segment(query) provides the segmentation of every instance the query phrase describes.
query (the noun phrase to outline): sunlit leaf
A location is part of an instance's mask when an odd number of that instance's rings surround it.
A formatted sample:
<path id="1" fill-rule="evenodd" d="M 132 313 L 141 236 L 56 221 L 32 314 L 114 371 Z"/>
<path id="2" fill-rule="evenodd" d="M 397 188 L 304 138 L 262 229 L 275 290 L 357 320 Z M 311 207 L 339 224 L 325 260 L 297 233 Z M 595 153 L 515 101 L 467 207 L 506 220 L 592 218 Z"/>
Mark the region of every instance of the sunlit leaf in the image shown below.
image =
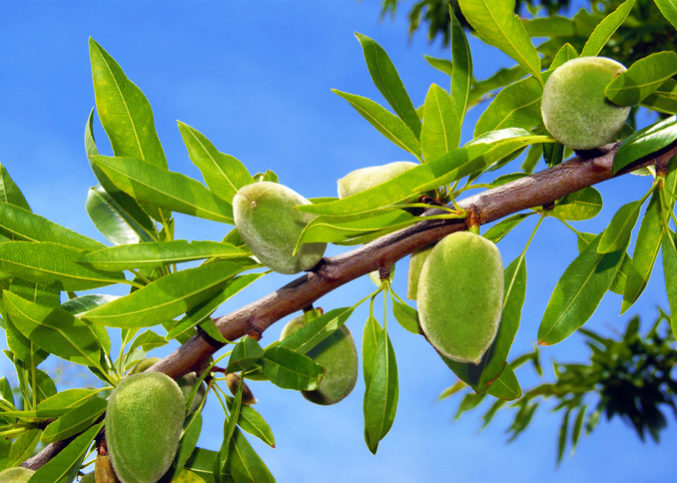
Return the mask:
<path id="1" fill-rule="evenodd" d="M 88 399 L 85 403 L 72 408 L 54 421 L 47 425 L 41 438 L 43 442 L 48 443 L 62 440 L 75 435 L 86 429 L 92 424 L 105 412 L 107 404 L 107 400 L 94 396 Z"/>
<path id="2" fill-rule="evenodd" d="M 274 345 L 265 350 L 262 360 L 262 372 L 272 383 L 282 388 L 300 390 L 314 390 L 319 382 L 324 371 L 322 367 L 314 362 L 311 358 L 301 353 L 280 345 Z"/>
<path id="3" fill-rule="evenodd" d="M 449 10 L 450 15 L 451 33 L 452 68 L 450 73 L 451 77 L 451 85 L 450 92 L 452 101 L 455 106 L 459 123 L 458 130 L 460 131 L 469 102 L 470 92 L 470 86 L 472 82 L 473 70 L 473 65 L 471 53 L 465 32 L 455 15 L 451 7 Z"/>
<path id="4" fill-rule="evenodd" d="M 636 0 L 627 0 L 608 15 L 597 25 L 583 47 L 580 57 L 591 56 L 597 56 L 615 32 L 624 22 L 634 5 Z"/>
<path id="5" fill-rule="evenodd" d="M 677 74 L 677 54 L 673 50 L 654 53 L 635 62 L 627 70 L 616 77 L 605 87 L 605 96 L 614 103 L 621 106 L 631 106 L 639 103 L 646 97 L 651 94 L 657 89 L 668 79 Z"/>
<path id="6" fill-rule="evenodd" d="M 26 210 L 31 211 L 30 207 L 21 191 L 9 174 L 4 166 L 0 163 L 0 201 L 17 206 Z"/>
<path id="7" fill-rule="evenodd" d="M 552 210 L 545 212 L 549 215 L 565 220 L 570 220 L 574 221 L 590 219 L 596 216 L 602 208 L 603 204 L 603 200 L 601 194 L 594 188 L 588 187 L 567 195 L 556 202 Z"/>
<path id="8" fill-rule="evenodd" d="M 436 84 L 432 84 L 429 89 L 424 104 L 423 119 L 420 137 L 421 143 L 421 149 L 425 161 L 431 161 L 458 147 L 460 140 L 460 122 L 457 111 L 448 93 Z"/>
<path id="9" fill-rule="evenodd" d="M 634 162 L 671 144 L 677 139 L 677 116 L 672 116 L 634 133 L 625 139 L 619 147 L 615 155 L 613 162 L 613 173 L 616 174 L 622 169 Z"/>
<path id="10" fill-rule="evenodd" d="M 671 0 L 654 0 L 654 2 L 659 9 L 663 15 L 672 25 L 677 30 L 677 5 Z"/>
<path id="11" fill-rule="evenodd" d="M 623 205 L 616 213 L 602 235 L 598 247 L 598 252 L 603 253 L 609 253 L 623 249 L 626 245 L 629 238 L 638 218 L 642 203 L 641 201 L 635 201 Z"/>

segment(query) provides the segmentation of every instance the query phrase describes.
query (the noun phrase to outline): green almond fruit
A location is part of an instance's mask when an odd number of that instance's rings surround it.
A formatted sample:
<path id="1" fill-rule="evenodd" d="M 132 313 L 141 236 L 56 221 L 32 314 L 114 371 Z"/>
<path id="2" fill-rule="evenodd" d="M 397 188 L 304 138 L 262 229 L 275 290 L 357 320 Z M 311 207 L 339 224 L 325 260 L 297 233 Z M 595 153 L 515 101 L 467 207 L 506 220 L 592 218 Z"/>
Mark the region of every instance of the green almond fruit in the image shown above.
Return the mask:
<path id="1" fill-rule="evenodd" d="M 244 186 L 238 190 L 233 199 L 234 221 L 240 236 L 252 252 L 263 264 L 280 273 L 292 274 L 313 268 L 321 259 L 326 248 L 326 243 L 310 243 L 301 245 L 294 255 L 294 248 L 305 226 L 316 216 L 294 209 L 297 205 L 311 204 L 308 200 L 288 187 L 277 183 L 262 181 Z"/>
<path id="2" fill-rule="evenodd" d="M 241 380 L 240 376 L 235 373 L 226 373 L 226 384 L 229 390 L 234 397 L 237 393 Z M 242 389 L 241 404 L 245 405 L 249 405 L 256 404 L 257 401 L 248 385 L 242 380 Z"/>
<path id="3" fill-rule="evenodd" d="M 425 261 L 432 250 L 432 247 L 417 251 L 410 256 L 408 272 L 407 298 L 411 300 L 417 300 L 418 286 L 421 272 Z"/>
<path id="4" fill-rule="evenodd" d="M 150 483 L 158 481 L 169 469 L 177 449 L 185 416 L 185 403 L 183 394 L 177 383 L 167 375 L 157 372 L 144 372 L 126 376 L 113 391 L 108 400 L 105 422 L 105 434 L 109 456 L 117 477 L 124 483 Z"/>
<path id="5" fill-rule="evenodd" d="M 603 57 L 580 57 L 566 62 L 556 69 L 549 77 L 545 84 L 542 97 L 541 110 L 543 121 L 548 132 L 561 143 L 571 148 L 579 150 L 593 149 L 613 141 L 623 126 L 630 112 L 630 107 L 617 106 L 606 99 L 604 92 L 610 81 L 627 69 L 615 60 Z"/>
<path id="6" fill-rule="evenodd" d="M 322 405 L 331 405 L 339 402 L 350 394 L 356 383 L 358 368 L 357 352 L 352 335 L 347 327 L 342 326 L 305 354 L 315 362 L 324 368 L 325 372 L 316 389 L 311 391 L 301 391 L 303 396 L 311 402 Z M 281 340 L 305 325 L 303 315 L 291 320 L 284 328 L 281 334 Z"/>
<path id="7" fill-rule="evenodd" d="M 35 471 L 24 467 L 12 467 L 0 471 L 0 483 L 23 483 L 27 482 L 31 478 Z"/>
<path id="8" fill-rule="evenodd" d="M 469 232 L 457 232 L 447 236 L 437 243 L 425 260 L 418 283 L 417 302 L 421 327 L 428 341 L 443 355 L 455 361 L 478 363 L 495 338 L 501 318 L 504 287 L 504 277 L 501 256 L 495 244 L 483 237 Z"/>
<path id="9" fill-rule="evenodd" d="M 338 193 L 338 197 L 341 199 L 369 189 L 392 179 L 404 172 L 405 172 L 419 165 L 409 161 L 398 161 L 383 165 L 361 168 L 353 171 L 337 181 Z"/>
<path id="10" fill-rule="evenodd" d="M 130 374 L 134 374 L 144 372 L 162 359 L 158 357 L 149 357 L 144 359 L 143 359 L 136 364 L 130 372 Z"/>

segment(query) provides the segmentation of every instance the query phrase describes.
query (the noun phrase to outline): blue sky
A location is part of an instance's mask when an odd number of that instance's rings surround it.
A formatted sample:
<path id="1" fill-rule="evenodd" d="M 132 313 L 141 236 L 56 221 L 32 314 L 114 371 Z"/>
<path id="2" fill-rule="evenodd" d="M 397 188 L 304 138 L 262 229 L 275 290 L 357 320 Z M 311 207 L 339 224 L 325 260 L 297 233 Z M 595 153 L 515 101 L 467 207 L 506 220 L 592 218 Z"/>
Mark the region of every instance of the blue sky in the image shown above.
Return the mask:
<path id="1" fill-rule="evenodd" d="M 431 81 L 448 88 L 448 78 L 429 67 L 422 55 L 446 56 L 448 51 L 426 41 L 422 32 L 408 40 L 405 9 L 394 19 L 379 21 L 380 1 L 327 1 L 247 2 L 225 1 L 70 1 L 0 1 L 0 134 L 0 160 L 22 189 L 35 213 L 103 241 L 83 210 L 88 188 L 95 184 L 83 150 L 83 127 L 94 102 L 86 39 L 91 35 L 120 63 L 129 77 L 143 90 L 153 106 L 156 126 L 172 169 L 200 179 L 199 171 L 191 164 L 176 127 L 177 118 L 203 132 L 221 150 L 242 159 L 252 173 L 272 168 L 284 183 L 308 197 L 335 195 L 335 180 L 355 168 L 411 158 L 386 140 L 330 89 L 334 88 L 381 100 L 369 77 L 354 31 L 373 37 L 389 52 L 416 105 L 421 104 Z M 591 436 L 582 439 L 576 454 L 555 469 L 556 437 L 561 417 L 541 409 L 529 429 L 514 444 L 504 444 L 511 419 L 505 411 L 481 434 L 479 412 L 469 413 L 455 423 L 452 418 L 460 398 L 436 402 L 437 395 L 456 380 L 424 340 L 403 331 L 393 320 L 389 325 L 400 371 L 400 398 L 396 422 L 374 457 L 367 450 L 362 436 L 362 380 L 348 399 L 333 407 L 314 406 L 296 393 L 261 383 L 251 385 L 260 402 L 256 407 L 269 422 L 276 436 L 277 449 L 254 443 L 278 481 L 532 481 L 546 478 L 553 481 L 654 481 L 673 473 L 676 436 L 672 427 L 663 433 L 663 444 L 643 443 L 621 421 L 603 422 Z M 554 219 L 545 223 L 528 252 L 528 290 L 520 330 L 511 355 L 531 350 L 542 314 L 557 280 L 576 252 L 575 237 Z M 640 312 L 648 323 L 666 298 L 661 270 L 659 266 L 638 304 L 619 320 L 620 297 L 607 295 L 588 326 L 609 334 L 624 327 L 630 315 Z M 640 197 L 649 186 L 649 179 L 627 176 L 600 185 L 606 206 L 594 221 L 576 224 L 580 230 L 600 232 L 621 204 Z M 219 240 L 229 227 L 178 215 L 177 238 Z M 481 79 L 509 61 L 499 52 L 471 39 L 476 76 Z M 374 287 L 367 278 L 354 282 L 321 299 L 317 304 L 328 310 L 364 296 Z M 576 334 L 556 347 L 543 349 L 542 356 L 547 370 L 549 360 L 584 361 L 588 351 Z M 219 308 L 218 315 L 263 296 L 291 278 L 271 275 Z M 221 438 L 221 417 L 214 399 L 210 398 L 200 445 L 216 450 Z M 499 244 L 505 265 L 519 253 L 533 225 L 529 221 Z M 367 309 L 363 307 L 347 323 L 359 344 Z M 396 291 L 405 294 L 406 264 L 396 267 Z M 462 141 L 469 140 L 479 109 L 471 110 Z M 278 337 L 283 321 L 265 333 L 263 344 Z M 518 372 L 523 388 L 535 383 L 529 371 Z M 100 148 L 107 150 L 102 131 L 96 127 Z M 330 247 L 330 254 L 345 250 L 339 247 Z"/>

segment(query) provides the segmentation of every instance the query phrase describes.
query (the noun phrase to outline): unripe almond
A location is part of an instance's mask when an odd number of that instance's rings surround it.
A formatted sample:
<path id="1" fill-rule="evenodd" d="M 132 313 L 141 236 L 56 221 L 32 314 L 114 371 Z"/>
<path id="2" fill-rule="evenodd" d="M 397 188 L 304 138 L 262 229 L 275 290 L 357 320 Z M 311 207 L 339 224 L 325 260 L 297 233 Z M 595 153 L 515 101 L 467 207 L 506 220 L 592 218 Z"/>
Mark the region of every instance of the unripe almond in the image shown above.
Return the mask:
<path id="1" fill-rule="evenodd" d="M 149 483 L 158 481 L 170 467 L 177 449 L 185 416 L 185 402 L 181 390 L 175 381 L 164 374 L 157 372 L 143 372 L 125 377 L 113 391 L 108 401 L 105 419 L 105 433 L 108 453 L 117 477 L 124 483 Z"/>
<path id="2" fill-rule="evenodd" d="M 241 237 L 255 256 L 265 265 L 280 273 L 291 274 L 310 269 L 320 261 L 326 248 L 326 243 L 309 243 L 300 245 L 297 252 L 293 254 L 297 242 L 304 228 L 316 216 L 294 209 L 296 205 L 311 204 L 308 200 L 288 187 L 277 183 L 263 181 L 250 184 L 240 188 L 233 198 L 233 210 L 235 224 Z"/>
<path id="3" fill-rule="evenodd" d="M 418 287 L 420 276 L 424 263 L 431 251 L 432 247 L 417 251 L 410 256 L 408 271 L 408 275 L 407 298 L 411 300 L 417 300 Z"/>
<path id="4" fill-rule="evenodd" d="M 226 373 L 226 384 L 230 392 L 235 396 L 237 393 L 241 380 L 240 376 L 234 373 Z M 251 405 L 257 403 L 257 399 L 254 397 L 252 392 L 248 385 L 242 380 L 242 396 L 241 403 L 244 405 Z"/>
<path id="5" fill-rule="evenodd" d="M 606 99 L 604 92 L 606 87 L 612 79 L 626 70 L 624 66 L 615 60 L 603 57 L 580 57 L 566 62 L 556 69 L 547 80 L 543 90 L 541 110 L 544 124 L 549 133 L 561 143 L 574 149 L 582 150 L 595 148 L 611 142 L 624 125 L 630 111 L 630 107 L 617 106 Z"/>
<path id="6" fill-rule="evenodd" d="M 338 198 L 344 198 L 368 189 L 390 180 L 403 173 L 419 165 L 409 161 L 397 161 L 383 165 L 361 168 L 353 171 L 337 181 L 338 193 Z"/>
<path id="7" fill-rule="evenodd" d="M 35 471 L 24 467 L 12 467 L 0 471 L 0 483 L 23 483 L 27 482 L 31 478 Z"/>
<path id="8" fill-rule="evenodd" d="M 468 232 L 457 232 L 446 236 L 433 248 L 424 263 L 418 284 L 417 302 L 421 327 L 428 341 L 443 355 L 455 361 L 478 363 L 495 338 L 501 317 L 502 310 L 504 274 L 500 253 L 494 243 L 481 236 Z"/>
<path id="9" fill-rule="evenodd" d="M 303 396 L 310 401 L 317 404 L 326 405 L 336 404 L 349 395 L 356 383 L 358 367 L 357 353 L 352 335 L 347 327 L 342 326 L 305 354 L 311 358 L 312 360 L 324 368 L 325 372 L 315 390 L 309 391 L 301 391 Z M 281 334 L 281 340 L 304 326 L 303 315 L 291 320 L 284 328 Z"/>

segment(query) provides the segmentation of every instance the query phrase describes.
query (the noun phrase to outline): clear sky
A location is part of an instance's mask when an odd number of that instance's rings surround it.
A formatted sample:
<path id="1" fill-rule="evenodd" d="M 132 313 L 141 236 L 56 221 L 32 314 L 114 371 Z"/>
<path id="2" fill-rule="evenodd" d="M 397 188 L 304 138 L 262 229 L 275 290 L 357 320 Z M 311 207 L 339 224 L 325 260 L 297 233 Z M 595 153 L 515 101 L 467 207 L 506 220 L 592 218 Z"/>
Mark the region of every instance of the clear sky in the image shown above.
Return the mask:
<path id="1" fill-rule="evenodd" d="M 199 171 L 191 164 L 176 127 L 177 118 L 203 132 L 221 150 L 241 159 L 252 173 L 272 168 L 284 183 L 308 197 L 335 195 L 335 180 L 355 168 L 412 158 L 382 137 L 343 100 L 330 91 L 331 87 L 382 101 L 370 80 L 354 31 L 375 38 L 389 52 L 415 104 L 421 104 L 431 81 L 448 89 L 448 79 L 428 66 L 422 55 L 448 56 L 447 50 L 426 41 L 422 31 L 408 41 L 405 9 L 394 19 L 379 20 L 380 2 L 376 1 L 172 1 L 0 1 L 0 160 L 22 189 L 34 211 L 54 221 L 103 241 L 83 209 L 88 187 L 96 184 L 83 150 L 83 129 L 94 100 L 86 39 L 91 35 L 119 62 L 129 77 L 143 90 L 153 106 L 156 126 L 172 169 L 200 179 Z M 294 392 L 259 383 L 251 385 L 259 402 L 256 407 L 269 422 L 276 436 L 276 450 L 250 439 L 279 482 L 357 481 L 656 481 L 674 473 L 674 450 L 677 439 L 672 415 L 662 444 L 642 443 L 621 421 L 602 422 L 592 435 L 581 439 L 577 453 L 556 469 L 556 437 L 562 415 L 552 415 L 547 406 L 538 412 L 530 428 L 511 445 L 504 444 L 512 413 L 500 413 L 488 429 L 478 433 L 481 421 L 477 411 L 452 422 L 460 397 L 436 403 L 436 396 L 456 379 L 423 339 L 405 332 L 392 319 L 389 325 L 400 372 L 400 399 L 395 424 L 373 457 L 363 442 L 362 415 L 363 381 L 344 402 L 327 408 L 313 405 Z M 545 222 L 526 256 L 529 270 L 526 302 L 512 356 L 530 350 L 551 291 L 576 251 L 575 237 L 557 221 Z M 588 326 L 609 335 L 625 326 L 630 315 L 641 313 L 648 324 L 656 314 L 655 306 L 666 304 L 662 270 L 658 266 L 646 291 L 629 313 L 619 319 L 620 297 L 608 294 Z M 649 186 L 648 178 L 628 176 L 599 185 L 607 205 L 594 221 L 577 224 L 580 230 L 599 232 L 621 204 L 640 197 Z M 229 227 L 178 215 L 177 238 L 220 240 Z M 542 349 L 542 358 L 550 378 L 549 360 L 585 362 L 587 350 L 576 334 L 555 347 Z M 317 305 L 327 309 L 348 305 L 374 289 L 367 278 L 354 282 L 321 299 Z M 481 79 L 509 62 L 502 54 L 471 39 L 476 76 Z M 268 293 L 291 278 L 271 275 L 220 308 L 219 315 Z M 222 416 L 211 397 L 200 445 L 217 450 L 222 434 Z M 505 265 L 517 256 L 534 224 L 527 222 L 499 244 Z M 359 345 L 366 309 L 361 307 L 347 323 Z M 406 263 L 397 266 L 395 288 L 405 295 Z M 517 373 L 524 389 L 537 382 L 528 369 Z M 479 109 L 470 113 L 462 142 L 469 140 Z M 277 339 L 283 321 L 264 334 L 263 345 Z M 100 149 L 110 152 L 100 127 L 96 128 Z M 62 387 L 81 382 L 62 377 Z M 339 253 L 345 249 L 333 246 L 328 253 Z"/>

